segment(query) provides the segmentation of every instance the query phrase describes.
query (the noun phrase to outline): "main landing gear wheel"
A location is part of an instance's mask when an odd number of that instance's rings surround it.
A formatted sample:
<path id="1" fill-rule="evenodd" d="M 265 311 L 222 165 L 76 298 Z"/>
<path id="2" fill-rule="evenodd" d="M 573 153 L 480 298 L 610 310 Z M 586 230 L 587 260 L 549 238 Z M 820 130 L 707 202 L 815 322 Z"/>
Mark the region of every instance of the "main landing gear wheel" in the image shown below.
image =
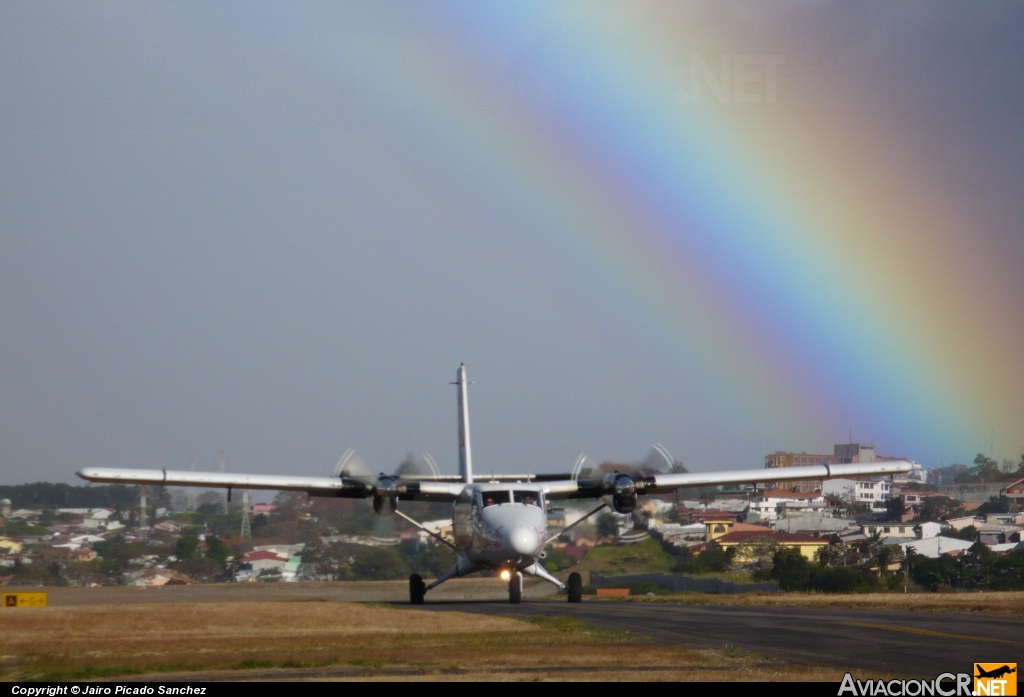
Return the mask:
<path id="1" fill-rule="evenodd" d="M 518 571 L 510 576 L 508 589 L 509 591 L 509 600 L 510 604 L 520 604 L 522 596 L 523 575 Z"/>
<path id="2" fill-rule="evenodd" d="M 409 579 L 410 603 L 414 605 L 423 604 L 426 589 L 425 584 L 420 575 L 416 574 L 412 574 Z"/>
<path id="3" fill-rule="evenodd" d="M 582 580 L 581 576 L 578 572 L 574 572 L 569 575 L 568 582 L 568 602 L 573 603 L 580 603 L 582 598 Z"/>

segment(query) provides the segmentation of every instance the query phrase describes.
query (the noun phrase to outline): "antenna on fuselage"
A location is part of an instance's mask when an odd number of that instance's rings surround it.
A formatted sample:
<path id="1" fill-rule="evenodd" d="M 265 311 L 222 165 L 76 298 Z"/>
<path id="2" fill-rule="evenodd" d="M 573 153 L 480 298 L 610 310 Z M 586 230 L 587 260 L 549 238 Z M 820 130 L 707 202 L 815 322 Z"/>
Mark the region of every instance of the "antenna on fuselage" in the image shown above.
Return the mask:
<path id="1" fill-rule="evenodd" d="M 458 413 L 459 471 L 462 483 L 473 483 L 472 460 L 469 424 L 467 386 L 465 364 L 461 363 L 457 373 L 457 382 L 450 383 L 458 386 Z"/>

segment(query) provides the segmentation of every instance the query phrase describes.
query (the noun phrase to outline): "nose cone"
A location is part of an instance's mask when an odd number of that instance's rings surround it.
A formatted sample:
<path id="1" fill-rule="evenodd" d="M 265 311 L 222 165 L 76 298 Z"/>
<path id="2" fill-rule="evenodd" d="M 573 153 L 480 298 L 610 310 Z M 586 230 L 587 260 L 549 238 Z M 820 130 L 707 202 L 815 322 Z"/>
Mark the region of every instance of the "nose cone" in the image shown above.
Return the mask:
<path id="1" fill-rule="evenodd" d="M 539 541 L 536 531 L 531 528 L 520 527 L 512 530 L 509 536 L 509 542 L 511 546 L 518 554 L 527 555 L 532 555 L 536 553 Z"/>

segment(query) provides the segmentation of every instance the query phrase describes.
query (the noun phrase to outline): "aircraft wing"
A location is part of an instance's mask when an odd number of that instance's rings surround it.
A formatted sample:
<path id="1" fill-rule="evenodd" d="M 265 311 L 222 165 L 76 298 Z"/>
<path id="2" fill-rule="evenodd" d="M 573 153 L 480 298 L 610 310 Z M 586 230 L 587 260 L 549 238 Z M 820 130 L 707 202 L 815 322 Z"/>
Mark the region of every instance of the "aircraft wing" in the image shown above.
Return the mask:
<path id="1" fill-rule="evenodd" d="M 624 473 L 610 473 L 599 479 L 571 480 L 543 483 L 548 499 L 571 499 L 594 498 L 618 492 L 625 495 L 670 493 L 679 488 L 690 487 L 715 486 L 729 484 L 754 484 L 762 482 L 782 482 L 813 479 L 823 479 L 891 475 L 911 471 L 912 465 L 906 460 L 857 464 L 820 465 L 783 468 L 757 469 L 716 472 L 672 474 L 657 474 L 639 477 Z M 620 487 L 630 488 L 630 480 L 634 491 L 628 493 Z"/>
<path id="2" fill-rule="evenodd" d="M 163 486 L 186 486 L 230 489 L 304 491 L 314 496 L 353 498 L 371 498 L 382 484 L 379 480 L 344 477 L 310 477 L 283 475 L 267 475 L 142 469 L 129 469 L 86 467 L 78 472 L 77 476 L 90 482 Z M 463 489 L 464 484 L 441 481 L 406 481 L 399 478 L 388 478 L 391 482 L 382 482 L 387 487 L 394 485 L 396 498 L 403 500 L 453 501 Z"/>
<path id="3" fill-rule="evenodd" d="M 457 481 L 447 481 L 448 477 L 411 479 L 386 477 L 371 479 L 343 477 L 312 477 L 161 470 L 125 469 L 87 467 L 77 472 L 78 476 L 90 482 L 169 486 L 190 486 L 212 488 L 304 491 L 313 496 L 363 498 L 387 494 L 400 500 L 450 502 L 458 498 L 465 485 Z M 550 500 L 597 498 L 618 492 L 625 495 L 668 493 L 680 488 L 732 484 L 889 475 L 910 471 L 912 467 L 907 461 L 828 465 L 699 473 L 649 475 L 642 478 L 623 473 L 610 473 L 599 479 L 576 480 L 564 478 L 553 479 L 551 475 L 503 475 L 493 481 L 532 481 L 541 485 Z M 632 488 L 628 494 L 620 487 Z M 481 483 L 487 483 L 487 478 L 480 478 Z"/>
<path id="4" fill-rule="evenodd" d="M 366 484 L 363 480 L 335 477 L 312 477 L 183 471 L 140 469 L 126 469 L 85 467 L 76 474 L 89 482 L 167 486 L 189 486 L 215 488 L 283 490 L 288 491 L 306 491 L 312 494 L 359 498 L 366 497 Z"/>
<path id="5" fill-rule="evenodd" d="M 658 474 L 645 478 L 645 493 L 662 493 L 685 487 L 714 486 L 728 484 L 756 483 L 769 481 L 776 482 L 889 475 L 908 472 L 913 468 L 907 461 L 854 464 L 820 465 L 780 468 L 775 468 L 707 473 Z"/>

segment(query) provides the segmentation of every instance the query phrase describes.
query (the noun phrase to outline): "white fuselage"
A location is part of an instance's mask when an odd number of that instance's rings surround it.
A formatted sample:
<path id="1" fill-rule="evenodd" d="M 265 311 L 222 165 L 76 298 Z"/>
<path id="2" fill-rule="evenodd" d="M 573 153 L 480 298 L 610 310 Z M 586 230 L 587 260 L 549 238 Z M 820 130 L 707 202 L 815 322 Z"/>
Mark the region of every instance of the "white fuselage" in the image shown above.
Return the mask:
<path id="1" fill-rule="evenodd" d="M 484 567 L 520 570 L 531 566 L 540 558 L 546 542 L 547 526 L 546 504 L 541 487 L 535 484 L 502 483 L 498 484 L 472 484 L 467 486 L 460 501 L 455 504 L 454 534 L 456 544 L 470 562 Z"/>

